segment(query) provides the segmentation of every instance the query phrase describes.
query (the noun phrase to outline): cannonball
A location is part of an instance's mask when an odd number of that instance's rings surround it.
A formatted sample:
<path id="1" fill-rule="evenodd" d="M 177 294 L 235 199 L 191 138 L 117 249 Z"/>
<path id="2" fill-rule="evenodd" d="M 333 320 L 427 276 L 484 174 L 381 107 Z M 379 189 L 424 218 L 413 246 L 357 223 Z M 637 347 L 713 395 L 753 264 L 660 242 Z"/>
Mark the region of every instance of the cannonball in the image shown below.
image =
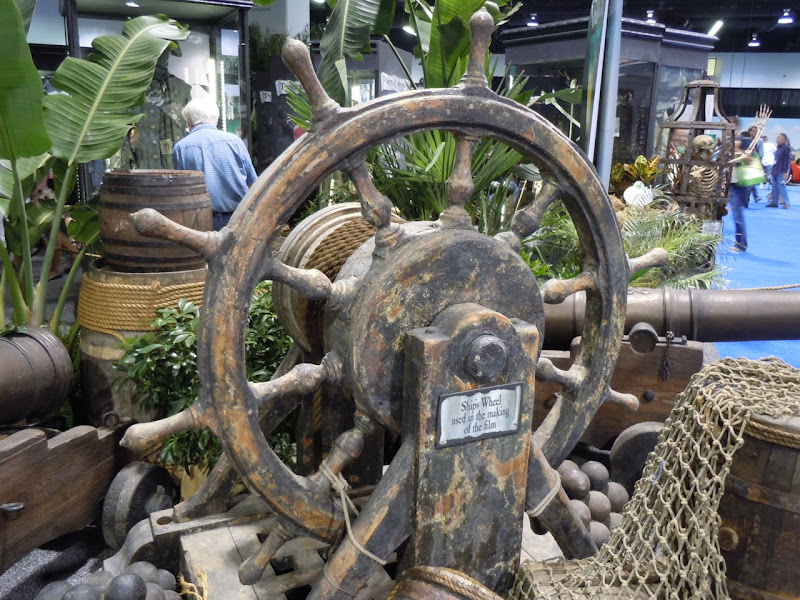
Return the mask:
<path id="1" fill-rule="evenodd" d="M 603 464 L 597 461 L 587 461 L 581 468 L 582 472 L 586 474 L 590 481 L 590 489 L 592 490 L 601 491 L 605 489 L 609 481 L 609 471 Z"/>
<path id="2" fill-rule="evenodd" d="M 171 590 L 167 590 L 163 593 L 165 593 L 165 600 L 183 600 L 181 596 L 176 592 Z"/>
<path id="3" fill-rule="evenodd" d="M 56 581 L 48 584 L 38 593 L 34 600 L 62 600 L 63 596 L 71 587 L 66 581 Z"/>
<path id="4" fill-rule="evenodd" d="M 146 583 L 138 574 L 126 572 L 117 576 L 111 581 L 106 589 L 104 600 L 145 600 L 147 595 L 147 590 Z"/>
<path id="5" fill-rule="evenodd" d="M 98 586 L 90 584 L 82 583 L 70 589 L 62 596 L 62 600 L 103 600 L 103 589 Z"/>
<path id="6" fill-rule="evenodd" d="M 622 515 L 617 512 L 611 512 L 609 516 L 609 529 L 613 531 L 615 529 L 621 525 L 622 519 Z"/>
<path id="7" fill-rule="evenodd" d="M 164 569 L 158 569 L 157 573 L 158 577 L 158 584 L 161 588 L 165 590 L 174 591 L 176 587 L 176 579 L 174 575 L 169 571 Z"/>
<path id="8" fill-rule="evenodd" d="M 608 484 L 608 488 L 606 494 L 610 502 L 612 511 L 618 513 L 622 512 L 623 507 L 629 501 L 629 496 L 627 491 L 624 486 L 611 480 Z"/>
<path id="9" fill-rule="evenodd" d="M 556 470 L 563 476 L 563 472 L 569 471 L 575 469 L 579 470 L 579 466 L 573 461 L 568 459 L 562 462 Z"/>
<path id="10" fill-rule="evenodd" d="M 589 494 L 587 505 L 590 511 L 593 520 L 602 523 L 608 517 L 611 511 L 611 506 L 607 497 L 599 491 L 591 490 Z"/>
<path id="11" fill-rule="evenodd" d="M 579 517 L 585 526 L 588 527 L 591 520 L 591 513 L 587 505 L 583 502 L 579 500 L 575 499 L 570 499 L 569 504 L 572 509 Z"/>
<path id="12" fill-rule="evenodd" d="M 92 584 L 104 588 L 114 579 L 114 575 L 107 571 L 101 569 L 90 574 L 85 578 L 84 583 Z"/>
<path id="13" fill-rule="evenodd" d="M 145 582 L 149 582 L 157 584 L 159 583 L 159 575 L 158 573 L 159 569 L 149 562 L 143 561 L 139 561 L 131 564 L 125 570 L 126 573 L 132 573 L 140 576 Z"/>
<path id="14" fill-rule="evenodd" d="M 150 582 L 146 583 L 147 594 L 144 600 L 165 600 L 165 592 L 158 584 Z"/>
<path id="15" fill-rule="evenodd" d="M 590 489 L 590 481 L 588 476 L 580 470 L 576 468 L 561 473 L 561 484 L 570 499 L 583 499 L 588 493 Z"/>
<path id="16" fill-rule="evenodd" d="M 599 548 L 610 540 L 610 532 L 608 528 L 600 522 L 592 521 L 589 526 L 589 533 L 596 546 Z"/>

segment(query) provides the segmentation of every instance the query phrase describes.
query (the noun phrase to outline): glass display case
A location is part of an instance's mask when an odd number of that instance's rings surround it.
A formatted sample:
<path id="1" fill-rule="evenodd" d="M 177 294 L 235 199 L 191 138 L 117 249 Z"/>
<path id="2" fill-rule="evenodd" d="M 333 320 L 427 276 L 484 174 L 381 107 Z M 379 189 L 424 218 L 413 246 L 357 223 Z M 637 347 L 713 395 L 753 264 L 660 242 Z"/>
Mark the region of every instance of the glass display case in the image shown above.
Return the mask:
<path id="1" fill-rule="evenodd" d="M 81 179 L 81 195 L 85 199 L 95 195 L 104 171 L 114 168 L 133 169 L 172 169 L 172 151 L 174 144 L 188 132 L 181 111 L 193 95 L 206 94 L 214 99 L 220 110 L 220 128 L 240 136 L 250 148 L 249 75 L 245 55 L 245 37 L 247 29 L 247 10 L 253 6 L 250 0 L 177 1 L 173 0 L 142 0 L 110 3 L 104 0 L 66 0 L 64 7 L 68 43 L 71 53 L 85 58 L 91 51 L 91 41 L 99 35 L 120 34 L 126 20 L 148 14 L 165 14 L 189 28 L 188 37 L 165 51 L 159 60 L 144 104 L 134 110 L 144 115 L 130 131 L 118 153 L 105 161 L 95 161 L 85 166 Z"/>
<path id="2" fill-rule="evenodd" d="M 702 34 L 668 28 L 662 24 L 622 18 L 615 140 L 612 160 L 616 162 L 630 162 L 640 155 L 652 156 L 655 150 L 658 128 L 668 115 L 668 111 L 678 102 L 685 84 L 700 77 L 707 65 L 709 53 L 716 38 Z M 506 61 L 511 67 L 513 75 L 529 77 L 528 85 L 540 93 L 564 90 L 573 81 L 582 86 L 586 61 L 588 17 L 579 19 L 506 30 L 501 36 L 506 48 Z M 582 122 L 585 108 L 579 104 L 571 105 L 561 104 L 572 119 L 549 104 L 533 106 L 581 145 Z"/>

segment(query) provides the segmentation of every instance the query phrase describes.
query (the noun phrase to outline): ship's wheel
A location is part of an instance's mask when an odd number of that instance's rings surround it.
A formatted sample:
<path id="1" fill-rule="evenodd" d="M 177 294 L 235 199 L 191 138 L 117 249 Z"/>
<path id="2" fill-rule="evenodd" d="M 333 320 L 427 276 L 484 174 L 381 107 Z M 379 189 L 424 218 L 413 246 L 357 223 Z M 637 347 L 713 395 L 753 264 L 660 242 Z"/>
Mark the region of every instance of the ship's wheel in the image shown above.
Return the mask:
<path id="1" fill-rule="evenodd" d="M 484 74 L 484 59 L 494 22 L 484 10 L 471 20 L 472 44 L 468 71 L 459 86 L 446 89 L 425 89 L 382 97 L 352 108 L 340 108 L 326 95 L 314 73 L 306 46 L 289 38 L 282 55 L 307 92 L 313 109 L 313 124 L 309 133 L 296 141 L 258 178 L 223 231 L 201 233 L 178 226 L 152 211 L 139 212 L 134 219 L 140 231 L 192 247 L 205 255 L 209 267 L 198 339 L 199 397 L 190 410 L 162 421 L 131 426 L 125 443 L 138 448 L 184 428 L 207 428 L 219 436 L 229 459 L 246 481 L 287 523 L 286 531 L 265 544 L 259 563 L 295 530 L 329 541 L 339 539 L 345 523 L 342 507 L 329 482 L 359 454 L 365 434 L 380 427 L 399 433 L 401 427 L 402 343 L 404 331 L 429 325 L 441 311 L 454 304 L 475 303 L 513 319 L 527 321 L 544 331 L 543 303 L 557 303 L 579 290 L 586 291 L 586 315 L 581 348 L 571 367 L 563 372 L 543 358 L 537 364 L 537 379 L 557 381 L 563 389 L 560 398 L 533 436 L 534 446 L 549 463 L 557 466 L 571 450 L 604 400 L 635 404 L 635 399 L 614 393 L 609 387 L 622 333 L 628 281 L 631 271 L 660 262 L 662 254 L 650 255 L 632 264 L 625 255 L 617 221 L 608 197 L 593 168 L 576 145 L 535 112 L 489 90 Z M 333 283 L 320 271 L 292 268 L 276 259 L 272 245 L 287 221 L 327 175 L 339 169 L 348 174 L 360 195 L 363 218 L 378 229 L 369 252 L 346 265 Z M 286 375 L 265 384 L 248 381 L 245 371 L 245 326 L 254 286 L 266 279 L 288 286 L 309 300 L 325 301 L 324 357 L 320 364 L 298 364 Z M 391 202 L 375 188 L 363 157 L 369 148 L 414 132 L 433 129 L 451 132 L 456 138 L 455 164 L 447 184 L 448 206 L 436 223 L 393 223 Z M 538 166 L 545 180 L 533 203 L 515 214 L 509 231 L 490 238 L 474 230 L 465 207 L 474 190 L 470 169 L 475 141 L 484 136 L 501 141 Z M 264 437 L 296 406 L 289 399 L 324 385 L 339 386 L 356 401 L 355 428 L 340 437 L 325 459 L 323 471 L 305 478 L 294 474 L 275 454 Z M 558 199 L 564 203 L 577 229 L 583 255 L 583 271 L 573 279 L 548 281 L 541 289 L 520 255 L 520 242 L 537 231 L 543 212 Z M 403 526 L 373 522 L 360 544 L 384 559 L 401 541 Z M 408 467 L 401 451 L 389 469 L 396 472 Z M 535 507 L 545 491 L 529 489 L 529 503 Z M 351 572 L 360 571 L 353 557 Z"/>

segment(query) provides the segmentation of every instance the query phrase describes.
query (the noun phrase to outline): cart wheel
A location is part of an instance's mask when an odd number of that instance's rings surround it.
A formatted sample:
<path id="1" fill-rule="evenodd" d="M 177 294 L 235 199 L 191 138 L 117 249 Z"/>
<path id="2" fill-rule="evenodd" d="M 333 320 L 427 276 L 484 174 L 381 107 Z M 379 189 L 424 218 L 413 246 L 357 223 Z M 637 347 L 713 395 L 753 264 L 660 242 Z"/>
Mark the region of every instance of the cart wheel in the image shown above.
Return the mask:
<path id="1" fill-rule="evenodd" d="M 175 486 L 167 470 L 158 465 L 142 462 L 133 462 L 124 467 L 114 478 L 104 499 L 101 520 L 102 533 L 107 545 L 116 550 L 121 548 L 130 529 L 138 522 L 148 517 L 150 513 L 172 508 L 175 491 Z"/>

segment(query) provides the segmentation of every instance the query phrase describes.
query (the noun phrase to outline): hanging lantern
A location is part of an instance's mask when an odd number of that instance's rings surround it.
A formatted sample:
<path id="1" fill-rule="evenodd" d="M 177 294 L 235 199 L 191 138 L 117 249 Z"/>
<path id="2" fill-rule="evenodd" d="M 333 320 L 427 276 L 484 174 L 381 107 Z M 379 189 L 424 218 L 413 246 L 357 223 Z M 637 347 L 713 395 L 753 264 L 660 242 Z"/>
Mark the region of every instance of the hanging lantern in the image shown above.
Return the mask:
<path id="1" fill-rule="evenodd" d="M 736 131 L 736 125 L 725 116 L 720 107 L 719 100 L 720 86 L 709 80 L 695 80 L 686 85 L 676 111 L 661 125 L 657 153 L 662 158 L 661 162 L 665 167 L 665 192 L 684 207 L 685 211 L 707 220 L 719 220 L 728 199 L 728 189 L 732 168 L 729 162 L 733 157 Z"/>

